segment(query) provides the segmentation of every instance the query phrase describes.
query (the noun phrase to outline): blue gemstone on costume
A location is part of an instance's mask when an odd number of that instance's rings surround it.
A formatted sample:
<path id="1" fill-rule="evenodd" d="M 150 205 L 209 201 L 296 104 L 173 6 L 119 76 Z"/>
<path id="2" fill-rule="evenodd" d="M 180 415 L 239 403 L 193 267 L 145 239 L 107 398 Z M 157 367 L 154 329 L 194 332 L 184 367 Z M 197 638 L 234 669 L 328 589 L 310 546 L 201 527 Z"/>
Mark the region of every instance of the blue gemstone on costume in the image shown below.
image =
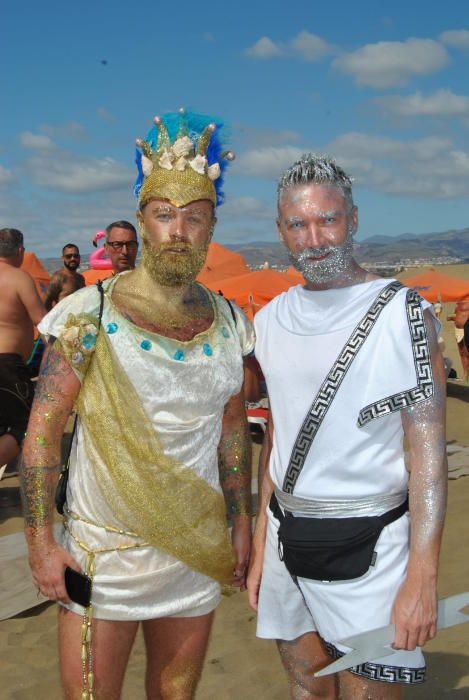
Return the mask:
<path id="1" fill-rule="evenodd" d="M 96 342 L 96 335 L 92 333 L 88 333 L 83 337 L 82 342 L 82 347 L 85 349 L 89 350 L 93 348 L 95 346 Z"/>
<path id="2" fill-rule="evenodd" d="M 206 342 L 203 346 L 203 350 L 205 354 L 205 355 L 209 356 L 209 357 L 213 355 L 213 351 L 211 346 L 207 343 Z"/>
<path id="3" fill-rule="evenodd" d="M 221 333 L 222 331 L 222 335 L 226 338 L 228 338 L 230 334 L 226 327 L 223 327 Z"/>
<path id="4" fill-rule="evenodd" d="M 152 348 L 152 343 L 148 339 L 144 339 L 140 344 L 140 346 L 143 350 L 148 351 Z"/>
<path id="5" fill-rule="evenodd" d="M 178 349 L 175 353 L 174 355 L 174 359 L 178 361 L 183 361 L 184 359 L 184 353 L 182 350 Z"/>
<path id="6" fill-rule="evenodd" d="M 110 334 L 116 333 L 118 329 L 118 325 L 116 323 L 112 322 L 107 324 L 106 329 L 107 333 Z"/>

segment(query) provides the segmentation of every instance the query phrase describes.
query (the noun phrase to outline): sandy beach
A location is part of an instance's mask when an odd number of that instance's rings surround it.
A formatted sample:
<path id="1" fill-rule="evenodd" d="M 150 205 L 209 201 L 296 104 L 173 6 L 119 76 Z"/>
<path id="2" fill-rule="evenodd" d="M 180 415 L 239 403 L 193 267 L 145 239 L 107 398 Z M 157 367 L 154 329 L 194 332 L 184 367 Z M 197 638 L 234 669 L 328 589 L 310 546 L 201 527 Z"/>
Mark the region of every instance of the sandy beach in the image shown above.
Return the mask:
<path id="1" fill-rule="evenodd" d="M 273 643 L 255 639 L 255 614 L 248 608 L 246 595 L 238 593 L 223 600 L 218 611 L 202 678 L 197 695 L 198 700 L 234 700 L 241 697 L 247 700 L 278 700 L 288 698 L 287 684 Z M 61 698 L 56 646 L 56 606 L 46 603 L 0 623 L 0 639 L 1 697 L 5 700 L 52 700 Z M 442 698 L 469 699 L 469 625 L 462 625 L 441 632 L 426 648 L 428 679 L 426 683 L 404 692 L 404 698 L 435 700 Z M 442 551 L 439 588 L 440 598 L 469 590 L 469 558 L 466 551 L 469 538 L 469 475 L 449 480 L 449 506 Z M 469 391 L 456 382 L 449 387 L 447 429 L 447 439 L 453 462 L 469 468 L 469 451 L 465 453 L 463 447 L 469 447 Z M 11 477 L 0 482 L 0 537 L 21 532 L 22 526 L 17 477 Z M 129 663 L 123 694 L 124 700 L 144 699 L 144 656 L 143 641 L 140 634 Z M 452 324 L 446 321 L 446 316 L 453 311 L 454 304 L 445 304 L 442 316 L 446 355 L 450 357 L 460 377 L 460 365 Z M 469 277 L 469 266 L 455 266 L 455 270 L 443 269 L 443 273 Z M 259 448 L 257 438 L 254 452 L 253 465 L 255 470 Z"/>

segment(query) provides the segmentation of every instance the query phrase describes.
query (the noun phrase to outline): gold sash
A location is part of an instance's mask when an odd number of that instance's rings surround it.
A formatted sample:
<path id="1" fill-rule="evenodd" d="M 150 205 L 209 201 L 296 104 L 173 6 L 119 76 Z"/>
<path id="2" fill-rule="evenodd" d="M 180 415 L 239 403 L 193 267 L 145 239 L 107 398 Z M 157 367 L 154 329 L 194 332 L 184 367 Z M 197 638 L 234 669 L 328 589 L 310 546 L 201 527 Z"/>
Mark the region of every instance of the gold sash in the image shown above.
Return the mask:
<path id="1" fill-rule="evenodd" d="M 87 454 L 102 493 L 124 528 L 137 533 L 149 544 L 171 554 L 192 568 L 222 583 L 230 583 L 234 561 L 226 520 L 225 503 L 222 495 L 189 468 L 165 455 L 159 440 L 136 392 L 113 350 L 106 334 L 101 331 L 98 335 L 95 351 L 77 400 L 77 409 L 84 431 Z"/>

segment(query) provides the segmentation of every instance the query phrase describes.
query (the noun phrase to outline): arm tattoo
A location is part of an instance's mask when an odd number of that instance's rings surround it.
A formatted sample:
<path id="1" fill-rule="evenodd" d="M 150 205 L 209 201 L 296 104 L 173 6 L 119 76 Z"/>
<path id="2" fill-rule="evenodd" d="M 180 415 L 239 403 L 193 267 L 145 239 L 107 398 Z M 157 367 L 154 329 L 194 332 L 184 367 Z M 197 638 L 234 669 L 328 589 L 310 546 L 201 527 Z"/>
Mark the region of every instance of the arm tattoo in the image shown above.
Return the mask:
<path id="1" fill-rule="evenodd" d="M 64 283 L 65 277 L 63 273 L 58 272 L 53 275 L 51 279 L 48 287 L 44 304 L 47 311 L 51 310 L 53 302 L 57 303 Z"/>
<path id="2" fill-rule="evenodd" d="M 54 346 L 48 346 L 45 352 L 34 396 L 35 408 L 39 406 L 52 401 L 54 396 L 58 399 L 62 393 L 62 382 L 64 378 L 73 372 L 60 353 L 56 350 Z"/>
<path id="3" fill-rule="evenodd" d="M 223 435 L 218 449 L 220 482 L 222 487 L 229 515 L 251 515 L 251 444 L 248 426 L 239 426 L 228 435 Z"/>

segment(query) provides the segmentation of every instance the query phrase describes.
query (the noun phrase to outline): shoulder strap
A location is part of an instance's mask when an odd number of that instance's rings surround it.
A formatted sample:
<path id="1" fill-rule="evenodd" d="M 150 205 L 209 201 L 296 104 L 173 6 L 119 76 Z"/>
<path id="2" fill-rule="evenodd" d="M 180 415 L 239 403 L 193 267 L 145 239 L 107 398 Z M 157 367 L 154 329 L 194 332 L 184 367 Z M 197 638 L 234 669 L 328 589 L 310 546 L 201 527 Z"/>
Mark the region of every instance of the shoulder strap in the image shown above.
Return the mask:
<path id="1" fill-rule="evenodd" d="M 366 313 L 353 331 L 318 391 L 301 427 L 292 450 L 289 463 L 283 484 L 283 492 L 292 493 L 312 444 L 326 414 L 330 407 L 341 384 L 353 361 L 369 335 L 383 309 L 403 286 L 400 282 L 394 281 L 385 287 L 376 298 Z"/>
<path id="2" fill-rule="evenodd" d="M 224 298 L 227 303 L 230 309 L 231 314 L 234 322 L 235 326 L 237 325 L 237 318 L 233 308 L 233 306 L 229 299 Z"/>
<path id="3" fill-rule="evenodd" d="M 237 325 L 237 318 L 235 314 L 233 306 L 229 299 L 225 298 L 222 291 L 223 290 L 219 290 L 218 295 L 222 297 L 228 305 L 234 322 L 235 326 Z"/>
<path id="4" fill-rule="evenodd" d="M 68 471 L 70 458 L 74 436 L 76 431 L 78 419 L 78 414 L 75 413 L 74 421 L 70 440 L 67 452 L 67 458 L 66 456 L 65 466 L 63 471 Z M 100 303 L 98 319 L 98 334 L 101 327 L 103 311 L 104 307 L 104 290 L 103 285 L 101 280 L 99 280 L 96 285 L 98 289 L 100 296 Z"/>
<path id="5" fill-rule="evenodd" d="M 104 305 L 104 290 L 103 285 L 101 280 L 98 280 L 97 285 L 98 290 L 100 295 L 100 304 L 98 320 L 98 333 L 101 327 L 102 318 Z"/>

